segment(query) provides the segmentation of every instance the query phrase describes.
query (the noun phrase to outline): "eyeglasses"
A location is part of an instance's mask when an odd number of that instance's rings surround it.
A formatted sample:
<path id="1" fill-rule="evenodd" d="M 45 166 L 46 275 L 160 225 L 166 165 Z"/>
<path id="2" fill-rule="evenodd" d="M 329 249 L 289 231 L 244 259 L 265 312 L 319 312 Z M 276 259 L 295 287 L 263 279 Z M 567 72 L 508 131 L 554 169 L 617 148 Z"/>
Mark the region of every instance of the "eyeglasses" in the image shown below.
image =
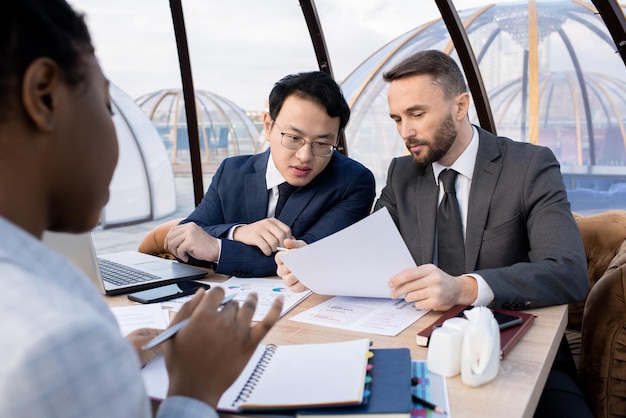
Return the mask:
<path id="1" fill-rule="evenodd" d="M 332 154 L 334 149 L 336 149 L 335 145 L 322 142 L 309 141 L 299 136 L 290 133 L 280 132 L 281 136 L 281 145 L 289 149 L 293 150 L 297 150 L 301 148 L 307 143 L 311 145 L 311 151 L 313 155 L 321 157 L 328 157 Z M 275 120 L 274 123 L 278 128 L 282 130 L 278 125 Z"/>

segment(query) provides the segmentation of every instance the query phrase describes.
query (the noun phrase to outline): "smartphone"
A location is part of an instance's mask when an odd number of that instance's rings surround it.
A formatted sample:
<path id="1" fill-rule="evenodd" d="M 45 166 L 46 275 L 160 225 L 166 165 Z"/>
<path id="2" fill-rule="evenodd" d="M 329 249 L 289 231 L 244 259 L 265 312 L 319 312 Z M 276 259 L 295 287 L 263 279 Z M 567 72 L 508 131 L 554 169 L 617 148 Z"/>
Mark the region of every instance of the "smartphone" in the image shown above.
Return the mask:
<path id="1" fill-rule="evenodd" d="M 495 318 L 499 326 L 500 331 L 509 328 L 522 323 L 522 319 L 520 316 L 512 315 L 505 313 L 496 311 L 492 311 Z"/>
<path id="2" fill-rule="evenodd" d="M 182 281 L 182 282 L 145 290 L 128 294 L 128 299 L 145 304 L 165 301 L 188 295 L 194 294 L 199 289 L 209 289 L 211 285 L 195 281 Z"/>
<path id="3" fill-rule="evenodd" d="M 522 323 L 522 317 L 501 312 L 492 310 L 493 315 L 497 322 L 500 330 L 504 330 L 510 328 L 514 326 Z M 455 316 L 464 317 L 464 311 Z M 469 307 L 467 310 L 471 309 L 473 307 Z"/>

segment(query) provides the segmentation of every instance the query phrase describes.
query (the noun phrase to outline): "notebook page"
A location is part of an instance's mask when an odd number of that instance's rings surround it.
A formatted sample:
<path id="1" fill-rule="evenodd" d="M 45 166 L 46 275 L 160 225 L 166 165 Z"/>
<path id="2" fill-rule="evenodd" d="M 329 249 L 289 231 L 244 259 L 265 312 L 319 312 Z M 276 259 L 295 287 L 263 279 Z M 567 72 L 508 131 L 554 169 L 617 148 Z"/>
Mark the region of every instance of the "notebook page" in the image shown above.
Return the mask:
<path id="1" fill-rule="evenodd" d="M 141 373 L 148 396 L 152 399 L 159 400 L 166 399 L 169 386 L 169 379 L 163 354 L 160 354 L 142 369 Z M 218 403 L 218 410 L 232 412 L 236 412 L 239 410 L 233 405 L 249 376 L 253 371 L 258 361 L 262 355 L 266 346 L 260 344 L 253 354 L 250 360 L 240 375 L 235 381 L 223 394 Z"/>
<path id="2" fill-rule="evenodd" d="M 370 343 L 369 338 L 336 343 L 286 345 L 278 346 L 269 364 L 248 399 L 239 406 L 243 408 L 300 406 L 311 405 L 329 405 L 351 403 L 358 403 L 362 401 L 368 352 Z"/>
<path id="3" fill-rule="evenodd" d="M 253 392 L 258 394 L 253 399 L 267 406 L 288 406 L 287 401 L 300 405 L 329 404 L 346 401 L 336 399 L 348 396 L 350 400 L 361 401 L 364 384 L 365 368 L 367 363 L 366 354 L 369 350 L 369 338 L 341 343 L 305 344 L 278 346 L 282 354 L 273 354 L 278 360 L 270 360 L 271 366 L 264 373 Z M 259 345 L 244 369 L 236 380 L 224 393 L 218 402 L 217 409 L 224 412 L 239 412 L 239 396 L 256 367 L 268 346 Z M 169 381 L 163 356 L 159 355 L 151 362 L 143 368 L 141 372 L 148 395 L 152 399 L 164 399 L 167 395 Z"/>
<path id="4" fill-rule="evenodd" d="M 249 377 L 254 371 L 256 366 L 263 354 L 267 346 L 265 345 L 259 345 L 256 349 L 248 363 L 233 384 L 223 393 L 218 402 L 217 408 L 219 411 L 230 412 L 238 412 L 237 401 L 240 393 L 244 387 Z"/>
<path id="5" fill-rule="evenodd" d="M 141 370 L 141 374 L 147 394 L 150 399 L 161 400 L 166 399 L 169 386 L 169 379 L 163 354 L 160 354 L 150 362 L 143 368 Z"/>

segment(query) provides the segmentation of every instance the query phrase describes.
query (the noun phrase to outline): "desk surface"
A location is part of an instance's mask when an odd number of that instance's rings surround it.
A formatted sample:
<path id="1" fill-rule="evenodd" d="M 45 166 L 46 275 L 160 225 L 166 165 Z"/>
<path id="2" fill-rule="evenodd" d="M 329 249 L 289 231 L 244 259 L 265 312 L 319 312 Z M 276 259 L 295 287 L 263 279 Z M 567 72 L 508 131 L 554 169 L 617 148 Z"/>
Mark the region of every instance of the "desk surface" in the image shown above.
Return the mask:
<path id="1" fill-rule="evenodd" d="M 537 309 L 529 311 L 537 316 L 532 326 L 500 364 L 498 375 L 496 379 L 485 385 L 475 388 L 470 388 L 462 383 L 460 375 L 447 379 L 451 411 L 451 416 L 455 418 L 470 417 L 532 417 L 535 410 L 567 322 L 567 305 Z M 289 320 L 290 317 L 312 307 L 330 297 L 313 294 L 287 314 L 279 321 L 266 337 L 263 343 L 285 344 L 342 341 L 351 339 L 367 337 L 373 341 L 373 348 L 409 347 L 413 359 L 426 360 L 427 349 L 416 345 L 415 335 L 438 317 L 439 313 L 431 312 L 419 320 L 395 337 L 367 334 L 307 324 Z M 110 306 L 130 305 L 126 296 L 106 297 Z M 211 277 L 211 281 L 216 281 L 216 277 Z"/>

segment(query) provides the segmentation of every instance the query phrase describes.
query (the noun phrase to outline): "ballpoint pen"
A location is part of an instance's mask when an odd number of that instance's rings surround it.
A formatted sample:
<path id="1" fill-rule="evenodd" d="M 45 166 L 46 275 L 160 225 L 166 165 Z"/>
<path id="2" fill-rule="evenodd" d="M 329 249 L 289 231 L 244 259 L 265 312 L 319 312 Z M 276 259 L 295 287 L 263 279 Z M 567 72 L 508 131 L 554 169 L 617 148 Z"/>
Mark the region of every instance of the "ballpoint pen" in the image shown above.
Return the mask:
<path id="1" fill-rule="evenodd" d="M 439 414 L 447 415 L 446 411 L 442 408 L 429 401 L 422 398 L 412 393 L 412 402 L 420 405 L 430 409 Z M 416 377 L 411 377 L 411 386 L 415 386 L 419 384 L 420 379 Z"/>
<path id="2" fill-rule="evenodd" d="M 165 330 L 150 341 L 146 344 L 142 346 L 142 350 L 147 350 L 151 349 L 164 342 L 168 339 L 172 337 L 179 331 L 188 323 L 190 318 L 186 318 L 173 326 Z M 219 306 L 223 306 L 235 297 L 236 293 L 231 293 L 223 298 Z"/>
<path id="3" fill-rule="evenodd" d="M 412 395 L 412 402 L 423 406 L 432 410 L 437 413 L 441 414 L 446 415 L 446 413 L 444 409 L 432 403 L 413 394 Z"/>

